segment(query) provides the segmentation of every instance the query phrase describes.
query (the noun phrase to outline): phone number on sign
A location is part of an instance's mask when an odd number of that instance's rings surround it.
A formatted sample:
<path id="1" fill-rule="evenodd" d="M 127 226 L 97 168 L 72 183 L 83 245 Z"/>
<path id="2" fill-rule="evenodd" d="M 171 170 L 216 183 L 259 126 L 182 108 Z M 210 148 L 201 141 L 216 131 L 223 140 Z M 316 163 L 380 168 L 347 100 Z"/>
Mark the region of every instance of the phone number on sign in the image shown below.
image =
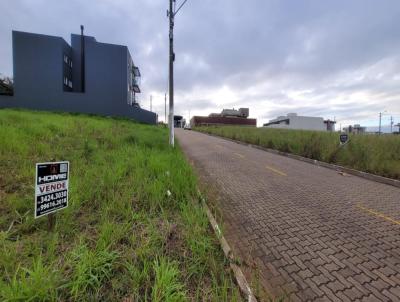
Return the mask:
<path id="1" fill-rule="evenodd" d="M 63 192 L 59 192 L 53 193 L 48 195 L 40 196 L 40 200 L 38 200 L 38 204 L 42 204 L 43 203 L 48 202 L 62 198 L 67 197 L 67 191 L 61 191 Z"/>
<path id="2" fill-rule="evenodd" d="M 40 205 L 40 210 L 42 211 L 50 208 L 54 208 L 59 206 L 64 205 L 67 203 L 67 198 L 63 198 L 55 201 L 50 202 Z"/>

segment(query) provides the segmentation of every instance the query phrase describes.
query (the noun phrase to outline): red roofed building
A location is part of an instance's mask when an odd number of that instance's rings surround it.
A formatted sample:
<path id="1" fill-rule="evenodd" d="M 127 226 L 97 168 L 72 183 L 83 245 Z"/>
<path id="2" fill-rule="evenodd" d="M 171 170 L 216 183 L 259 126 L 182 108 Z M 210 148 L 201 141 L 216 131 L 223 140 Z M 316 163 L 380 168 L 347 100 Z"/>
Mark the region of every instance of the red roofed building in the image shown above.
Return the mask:
<path id="1" fill-rule="evenodd" d="M 249 108 L 240 108 L 239 110 L 231 109 L 223 109 L 220 114 L 215 113 L 211 113 L 208 117 L 204 116 L 193 116 L 189 123 L 193 127 L 199 126 L 222 125 L 228 125 L 249 126 L 256 127 L 257 123 L 256 119 L 248 119 L 249 112 Z"/>

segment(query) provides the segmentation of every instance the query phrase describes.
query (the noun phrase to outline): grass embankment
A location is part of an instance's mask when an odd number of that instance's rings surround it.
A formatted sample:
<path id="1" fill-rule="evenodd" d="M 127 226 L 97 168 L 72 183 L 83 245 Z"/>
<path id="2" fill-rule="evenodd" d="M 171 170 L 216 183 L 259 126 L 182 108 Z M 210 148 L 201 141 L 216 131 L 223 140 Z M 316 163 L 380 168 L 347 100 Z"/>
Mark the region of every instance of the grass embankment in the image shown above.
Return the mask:
<path id="1" fill-rule="evenodd" d="M 196 130 L 229 138 L 285 152 L 290 153 L 317 160 L 332 163 L 375 174 L 396 179 L 400 179 L 400 136 L 390 135 L 351 135 L 349 144 L 339 149 L 339 134 L 330 132 L 273 129 L 240 127 L 222 126 L 220 127 L 198 127 Z"/>
<path id="2" fill-rule="evenodd" d="M 195 178 L 178 147 L 173 150 L 168 147 L 166 129 L 137 124 L 130 121 L 88 116 L 9 110 L 0 110 L 0 301 L 31 300 L 35 301 L 58 300 L 107 301 L 175 301 L 198 300 L 229 301 L 241 299 L 229 272 L 227 264 L 209 227 L 207 218 L 198 201 Z M 70 184 L 69 207 L 57 213 L 57 222 L 54 232 L 47 232 L 47 218 L 33 219 L 35 163 L 53 160 L 70 160 Z"/>

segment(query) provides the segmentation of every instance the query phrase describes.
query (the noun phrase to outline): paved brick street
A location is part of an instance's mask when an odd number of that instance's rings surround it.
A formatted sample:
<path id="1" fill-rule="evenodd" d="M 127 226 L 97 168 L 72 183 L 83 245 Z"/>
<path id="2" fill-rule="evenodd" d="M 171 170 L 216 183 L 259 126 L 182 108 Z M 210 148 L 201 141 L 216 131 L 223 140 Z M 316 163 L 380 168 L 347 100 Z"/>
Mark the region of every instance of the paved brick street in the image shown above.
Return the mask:
<path id="1" fill-rule="evenodd" d="M 254 263 L 260 274 L 262 285 L 271 295 L 276 296 L 286 293 L 292 301 L 400 301 L 400 189 L 354 176 L 340 174 L 336 171 L 277 155 L 196 132 L 177 129 L 176 135 L 185 153 L 208 184 L 220 192 L 218 202 L 223 215 L 225 235 L 235 254 L 248 263 Z"/>

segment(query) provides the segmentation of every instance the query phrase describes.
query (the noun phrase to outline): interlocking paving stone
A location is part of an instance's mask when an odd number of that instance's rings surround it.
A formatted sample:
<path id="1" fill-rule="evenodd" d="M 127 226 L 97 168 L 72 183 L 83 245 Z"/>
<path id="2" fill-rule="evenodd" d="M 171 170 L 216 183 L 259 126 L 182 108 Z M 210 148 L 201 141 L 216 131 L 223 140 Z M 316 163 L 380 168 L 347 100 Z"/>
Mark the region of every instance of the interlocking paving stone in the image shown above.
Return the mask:
<path id="1" fill-rule="evenodd" d="M 215 201 L 221 211 L 224 233 L 235 254 L 246 263 L 245 273 L 249 279 L 255 266 L 260 273 L 260 281 L 272 296 L 287 295 L 291 301 L 400 301 L 400 225 L 364 210 L 360 206 L 395 220 L 400 221 L 400 189 L 354 176 L 344 176 L 332 170 L 192 131 L 177 130 L 176 134 L 182 148 L 205 184 L 217 194 Z"/>

